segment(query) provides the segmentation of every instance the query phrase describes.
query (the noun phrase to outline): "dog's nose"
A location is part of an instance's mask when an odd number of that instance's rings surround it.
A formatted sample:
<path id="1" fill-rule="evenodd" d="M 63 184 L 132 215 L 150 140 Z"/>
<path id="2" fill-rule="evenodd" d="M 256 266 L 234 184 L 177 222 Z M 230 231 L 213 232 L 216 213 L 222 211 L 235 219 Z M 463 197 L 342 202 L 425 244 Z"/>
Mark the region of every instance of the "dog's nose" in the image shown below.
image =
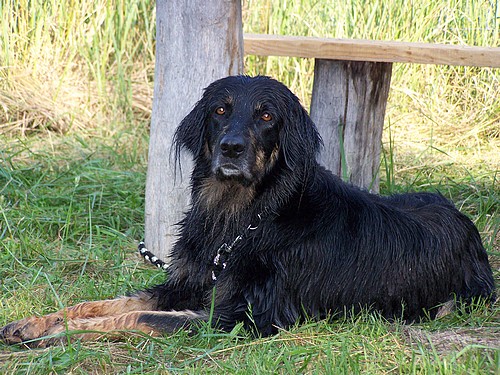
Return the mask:
<path id="1" fill-rule="evenodd" d="M 220 140 L 220 148 L 223 156 L 231 158 L 237 158 L 242 154 L 245 149 L 244 139 L 241 136 L 232 134 L 227 134 Z"/>

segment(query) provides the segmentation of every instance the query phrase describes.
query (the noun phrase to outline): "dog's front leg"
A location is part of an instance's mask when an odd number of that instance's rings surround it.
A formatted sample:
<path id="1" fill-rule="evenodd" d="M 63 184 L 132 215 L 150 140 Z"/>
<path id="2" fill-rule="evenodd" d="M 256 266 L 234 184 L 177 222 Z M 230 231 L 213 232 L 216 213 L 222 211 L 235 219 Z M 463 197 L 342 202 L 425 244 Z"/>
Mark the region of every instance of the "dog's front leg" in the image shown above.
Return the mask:
<path id="1" fill-rule="evenodd" d="M 21 342 L 32 348 L 40 348 L 64 342 L 76 340 L 81 340 L 85 341 L 94 340 L 104 337 L 112 340 L 121 339 L 128 335 L 140 332 L 153 336 L 158 336 L 175 332 L 180 329 L 185 329 L 189 327 L 193 321 L 198 322 L 203 321 L 207 319 L 206 315 L 202 312 L 187 311 L 172 311 L 168 312 L 148 311 L 137 311 L 111 316 L 88 318 L 79 318 L 67 321 L 63 324 L 53 326 L 44 332 L 43 336 L 28 341 L 24 340 Z"/>
<path id="2" fill-rule="evenodd" d="M 156 301 L 148 292 L 141 292 L 133 296 L 127 297 L 121 297 L 116 299 L 90 302 L 84 302 L 41 317 L 34 316 L 10 323 L 0 330 L 0 339 L 9 344 L 16 344 L 37 339 L 59 331 L 64 330 L 66 325 L 73 320 L 115 316 L 135 311 L 152 311 L 156 309 Z"/>

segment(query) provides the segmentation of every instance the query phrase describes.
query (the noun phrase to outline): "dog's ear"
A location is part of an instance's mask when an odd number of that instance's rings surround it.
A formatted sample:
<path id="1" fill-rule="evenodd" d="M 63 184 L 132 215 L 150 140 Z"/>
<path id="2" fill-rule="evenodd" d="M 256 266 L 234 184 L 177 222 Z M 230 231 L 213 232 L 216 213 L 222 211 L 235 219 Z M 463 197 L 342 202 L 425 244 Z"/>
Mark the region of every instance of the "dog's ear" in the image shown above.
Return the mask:
<path id="1" fill-rule="evenodd" d="M 191 111 L 181 122 L 174 134 L 175 156 L 177 161 L 182 148 L 184 148 L 191 152 L 196 157 L 201 151 L 205 137 L 205 124 L 207 115 L 206 108 L 206 101 L 203 97 L 194 107 Z"/>
<path id="2" fill-rule="evenodd" d="M 306 166 L 311 162 L 315 161 L 320 148 L 323 143 L 320 135 L 315 125 L 301 104 L 299 100 L 294 94 L 290 92 L 290 98 L 286 112 L 286 116 L 283 120 L 283 126 L 280 132 L 280 149 L 286 164 L 289 169 L 293 170 L 302 166 Z"/>

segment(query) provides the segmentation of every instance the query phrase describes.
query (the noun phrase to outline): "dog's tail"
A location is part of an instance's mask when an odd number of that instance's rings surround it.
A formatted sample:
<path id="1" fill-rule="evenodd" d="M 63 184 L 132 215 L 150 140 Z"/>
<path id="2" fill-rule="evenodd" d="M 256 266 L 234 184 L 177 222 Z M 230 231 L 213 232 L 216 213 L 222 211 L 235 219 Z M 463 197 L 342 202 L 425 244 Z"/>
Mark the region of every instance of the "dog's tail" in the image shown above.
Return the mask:
<path id="1" fill-rule="evenodd" d="M 141 256 L 147 261 L 148 261 L 154 265 L 161 269 L 166 270 L 168 269 L 168 265 L 162 260 L 160 259 L 147 249 L 144 242 L 142 240 L 138 245 L 138 250 Z"/>

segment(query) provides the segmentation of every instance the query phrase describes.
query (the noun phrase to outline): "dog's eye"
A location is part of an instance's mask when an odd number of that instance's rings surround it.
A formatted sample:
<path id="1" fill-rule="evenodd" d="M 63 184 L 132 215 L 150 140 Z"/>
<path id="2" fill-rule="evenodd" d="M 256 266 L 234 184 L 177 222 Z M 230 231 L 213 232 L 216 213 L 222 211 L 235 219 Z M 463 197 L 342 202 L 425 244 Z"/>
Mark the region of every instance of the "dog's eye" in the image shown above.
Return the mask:
<path id="1" fill-rule="evenodd" d="M 225 113 L 226 112 L 224 107 L 218 107 L 215 112 L 216 112 L 216 114 L 220 115 L 224 115 Z"/>
<path id="2" fill-rule="evenodd" d="M 264 113 L 263 115 L 262 113 L 261 119 L 266 122 L 268 122 L 272 120 L 272 116 L 268 113 Z"/>

